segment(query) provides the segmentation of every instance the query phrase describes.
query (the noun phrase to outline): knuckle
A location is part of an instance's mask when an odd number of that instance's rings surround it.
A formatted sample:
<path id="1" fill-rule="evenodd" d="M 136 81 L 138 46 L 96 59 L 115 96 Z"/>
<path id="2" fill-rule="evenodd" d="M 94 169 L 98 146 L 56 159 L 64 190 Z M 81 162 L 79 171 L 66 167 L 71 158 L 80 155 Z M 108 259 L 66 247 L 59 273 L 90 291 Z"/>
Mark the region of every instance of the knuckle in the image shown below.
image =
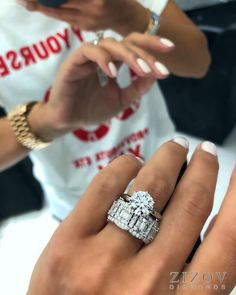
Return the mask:
<path id="1" fill-rule="evenodd" d="M 116 173 L 110 169 L 109 168 L 109 172 L 107 169 L 103 169 L 97 176 L 95 176 L 94 182 L 95 180 L 96 189 L 98 193 L 98 195 L 100 195 L 102 196 L 107 194 L 110 195 L 116 185 L 117 185 L 117 181 L 118 181 Z"/>
<path id="2" fill-rule="evenodd" d="M 125 154 L 127 155 L 123 155 L 118 158 L 121 161 L 125 163 L 128 161 L 130 165 L 135 166 L 137 166 L 137 163 L 140 167 L 141 162 L 134 156 L 136 155 L 131 155 Z"/>
<path id="3" fill-rule="evenodd" d="M 213 203 L 213 198 L 212 194 L 206 186 L 201 183 L 195 182 L 197 181 L 192 181 L 192 182 L 188 184 L 188 186 L 183 189 L 183 193 L 184 197 L 182 203 L 182 208 L 187 215 L 194 216 L 202 219 L 207 217 L 210 213 L 212 209 Z"/>

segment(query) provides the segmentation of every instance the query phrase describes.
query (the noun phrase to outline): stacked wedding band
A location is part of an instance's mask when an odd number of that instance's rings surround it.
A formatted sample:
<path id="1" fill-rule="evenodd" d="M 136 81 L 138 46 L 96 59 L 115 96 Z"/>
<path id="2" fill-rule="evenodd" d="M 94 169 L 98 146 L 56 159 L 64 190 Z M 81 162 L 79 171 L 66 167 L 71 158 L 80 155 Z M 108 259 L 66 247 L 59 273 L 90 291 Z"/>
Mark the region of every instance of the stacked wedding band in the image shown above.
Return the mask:
<path id="1" fill-rule="evenodd" d="M 142 240 L 146 245 L 153 241 L 159 230 L 161 219 L 161 215 L 154 210 L 154 202 L 152 197 L 148 192 L 138 191 L 131 196 L 124 194 L 120 196 L 118 200 L 114 201 L 112 206 L 108 212 L 107 220 L 120 228 L 129 232 L 133 236 L 138 239 Z"/>

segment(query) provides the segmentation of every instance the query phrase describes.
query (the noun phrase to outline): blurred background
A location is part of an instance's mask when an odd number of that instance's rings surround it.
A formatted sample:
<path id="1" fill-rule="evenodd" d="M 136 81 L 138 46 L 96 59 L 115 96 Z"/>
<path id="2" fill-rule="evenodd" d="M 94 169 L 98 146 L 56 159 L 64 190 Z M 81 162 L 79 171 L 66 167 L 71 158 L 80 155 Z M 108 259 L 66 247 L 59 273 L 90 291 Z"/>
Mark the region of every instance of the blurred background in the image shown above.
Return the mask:
<path id="1" fill-rule="evenodd" d="M 229 176 L 236 161 L 236 60 L 235 56 L 236 50 L 236 0 L 177 0 L 178 4 L 185 10 L 190 17 L 204 32 L 208 39 L 212 57 L 212 64 L 209 72 L 206 77 L 200 80 L 172 77 L 160 82 L 161 87 L 167 102 L 171 116 L 176 125 L 178 133 L 183 134 L 190 139 L 191 152 L 195 145 L 205 139 L 218 143 L 221 168 L 214 209 L 212 215 L 216 213 L 220 205 L 223 193 L 227 187 Z M 0 173 L 0 277 L 5 279 L 0 283 L 0 294 L 6 295 L 25 294 L 29 278 L 35 261 L 53 232 L 58 225 L 57 221 L 52 219 L 45 203 L 41 189 L 39 185 L 32 175 L 32 165 L 28 158 L 12 168 Z M 0 109 L 0 116 L 4 115 L 4 111 Z"/>

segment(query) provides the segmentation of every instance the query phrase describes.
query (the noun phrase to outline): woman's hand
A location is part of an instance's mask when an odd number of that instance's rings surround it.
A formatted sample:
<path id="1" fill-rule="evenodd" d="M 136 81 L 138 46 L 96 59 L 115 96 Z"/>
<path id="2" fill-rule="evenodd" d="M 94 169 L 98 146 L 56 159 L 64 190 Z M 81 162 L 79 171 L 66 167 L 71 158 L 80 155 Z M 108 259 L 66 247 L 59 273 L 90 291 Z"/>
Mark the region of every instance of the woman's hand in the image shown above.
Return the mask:
<path id="1" fill-rule="evenodd" d="M 18 2 L 31 11 L 35 11 L 40 12 L 47 16 L 61 20 L 71 24 L 73 26 L 82 30 L 93 31 L 111 29 L 125 35 L 135 31 L 142 33 L 145 31 L 148 25 L 150 15 L 148 11 L 140 4 L 136 1 L 132 0 L 85 0 L 70 0 L 65 4 L 57 8 L 50 8 L 39 4 L 37 0 L 20 0 Z"/>
<path id="2" fill-rule="evenodd" d="M 49 8 L 38 5 L 36 0 L 17 0 L 22 4 L 30 11 L 37 11 L 54 18 L 68 22 L 73 26 L 83 30 L 88 30 L 95 31 L 109 28 L 119 33 L 124 36 L 128 36 L 132 32 L 144 33 L 149 23 L 150 15 L 146 9 L 136 1 L 132 0 L 86 0 L 70 0 L 59 8 Z M 157 50 L 150 49 L 150 53 L 155 55 L 157 59 L 167 66 L 171 73 L 182 77 L 201 78 L 206 75 L 210 65 L 211 59 L 207 43 L 206 37 L 184 12 L 182 11 L 174 0 L 169 0 L 161 14 L 160 23 L 160 27 L 158 31 L 159 36 L 172 40 L 175 45 L 175 49 L 167 54 L 162 54 Z M 158 1 L 160 0 L 153 0 L 153 4 Z M 101 7 L 98 10 L 97 6 Z"/>
<path id="3" fill-rule="evenodd" d="M 207 294 L 229 294 L 235 284 L 236 270 L 236 228 L 235 224 L 236 192 L 236 168 L 233 173 L 227 194 L 215 223 L 206 238 L 197 251 L 191 263 L 186 266 L 185 262 L 193 247 L 212 208 L 218 170 L 218 163 L 215 146 L 208 141 L 198 146 L 186 171 L 180 182 L 176 187 L 177 178 L 184 163 L 188 152 L 188 142 L 182 138 L 178 138 L 163 145 L 144 167 L 137 158 L 130 155 L 123 155 L 112 162 L 97 175 L 76 207 L 70 215 L 59 227 L 41 256 L 34 270 L 29 287 L 28 295 L 70 295 L 75 294 L 130 295 Z M 107 223 L 107 213 L 112 204 L 124 191 L 132 179 L 135 179 L 129 192 L 131 194 L 135 191 L 148 191 L 155 200 L 156 211 L 161 212 L 169 200 L 167 208 L 163 214 L 160 230 L 153 242 L 147 246 L 140 241 L 111 223 Z M 214 291 L 214 284 L 219 287 L 218 291 Z"/>
<path id="4" fill-rule="evenodd" d="M 124 109 L 139 99 L 147 92 L 156 79 L 162 79 L 167 77 L 168 73 L 167 69 L 146 51 L 133 44 L 127 40 L 124 42 L 118 42 L 111 38 L 100 40 L 100 44 L 96 46 L 90 43 L 85 43 L 70 56 L 62 65 L 51 90 L 48 103 L 43 103 L 35 106 L 29 116 L 29 122 L 34 132 L 41 138 L 45 140 L 50 140 L 56 136 L 72 131 L 81 127 L 97 124 L 104 122 L 119 114 Z M 137 79 L 133 80 L 129 86 L 125 88 L 120 88 L 116 80 L 118 73 L 118 66 L 123 63 L 127 64 L 136 75 Z M 157 50 L 161 52 L 167 52 L 173 49 L 165 45 L 160 38 L 153 36 L 147 36 L 150 44 L 155 45 Z M 97 72 L 98 67 L 107 75 L 109 82 L 105 88 L 100 86 Z M 45 119 L 43 123 L 41 119 L 43 115 Z"/>

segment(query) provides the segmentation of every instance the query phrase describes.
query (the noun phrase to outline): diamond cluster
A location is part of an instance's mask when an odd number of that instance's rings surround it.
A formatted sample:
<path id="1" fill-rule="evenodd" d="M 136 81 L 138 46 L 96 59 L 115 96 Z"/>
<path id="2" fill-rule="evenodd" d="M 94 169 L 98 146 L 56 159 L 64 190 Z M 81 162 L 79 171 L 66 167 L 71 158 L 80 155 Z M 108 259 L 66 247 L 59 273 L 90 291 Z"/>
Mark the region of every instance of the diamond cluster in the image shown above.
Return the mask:
<path id="1" fill-rule="evenodd" d="M 132 209 L 134 209 L 134 213 L 136 214 L 140 214 L 146 216 L 150 214 L 154 209 L 154 203 L 153 199 L 149 193 L 148 192 L 138 191 L 140 192 L 136 192 L 131 196 L 126 199 L 129 201 L 129 202 Z"/>
<path id="2" fill-rule="evenodd" d="M 114 202 L 108 213 L 108 221 L 115 223 L 118 227 L 122 229 L 127 231 L 135 237 L 142 240 L 147 244 L 151 242 L 155 237 L 159 229 L 159 220 L 155 219 L 150 213 L 152 213 L 154 208 L 154 202 L 151 196 L 146 192 L 135 192 L 132 196 L 125 199 L 121 197 L 118 200 Z"/>

